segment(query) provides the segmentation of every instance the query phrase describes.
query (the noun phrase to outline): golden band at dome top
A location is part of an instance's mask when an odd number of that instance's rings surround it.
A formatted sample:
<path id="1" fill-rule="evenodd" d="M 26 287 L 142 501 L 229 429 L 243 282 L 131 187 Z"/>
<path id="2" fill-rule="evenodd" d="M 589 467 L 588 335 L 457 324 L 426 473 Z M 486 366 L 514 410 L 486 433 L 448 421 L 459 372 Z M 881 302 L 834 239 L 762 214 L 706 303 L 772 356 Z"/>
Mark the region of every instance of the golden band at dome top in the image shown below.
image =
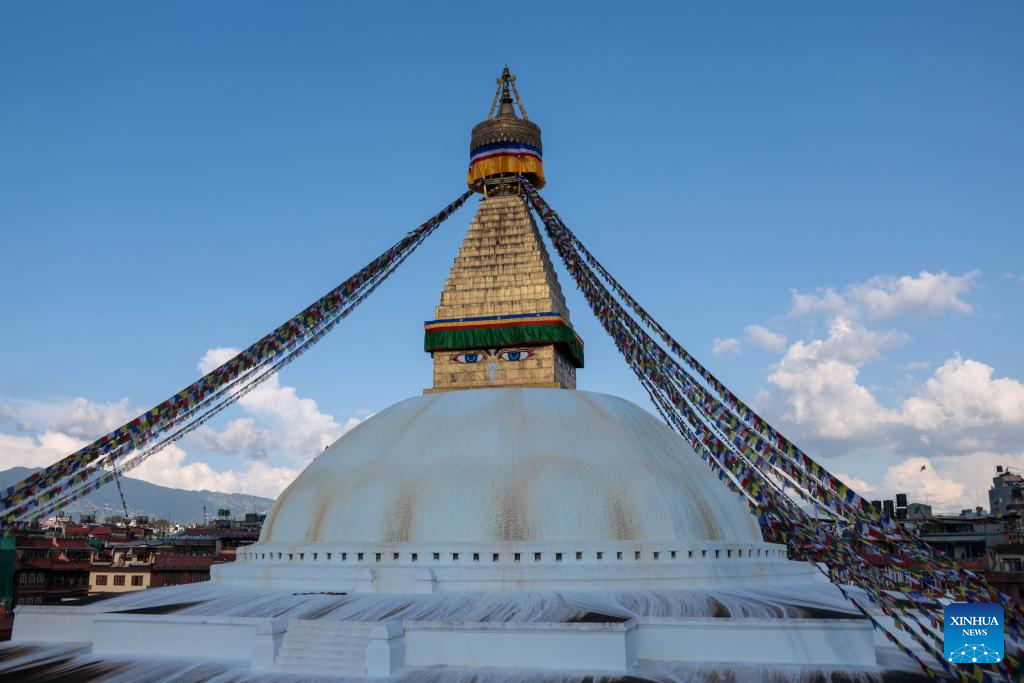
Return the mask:
<path id="1" fill-rule="evenodd" d="M 497 81 L 497 88 L 487 119 L 473 127 L 470 148 L 470 164 L 467 175 L 467 181 L 470 188 L 478 192 L 484 192 L 485 180 L 523 175 L 536 187 L 543 187 L 545 183 L 542 161 L 541 131 L 538 125 L 529 120 L 515 85 L 515 78 L 506 66 Z M 517 104 L 522 118 L 514 110 Z"/>

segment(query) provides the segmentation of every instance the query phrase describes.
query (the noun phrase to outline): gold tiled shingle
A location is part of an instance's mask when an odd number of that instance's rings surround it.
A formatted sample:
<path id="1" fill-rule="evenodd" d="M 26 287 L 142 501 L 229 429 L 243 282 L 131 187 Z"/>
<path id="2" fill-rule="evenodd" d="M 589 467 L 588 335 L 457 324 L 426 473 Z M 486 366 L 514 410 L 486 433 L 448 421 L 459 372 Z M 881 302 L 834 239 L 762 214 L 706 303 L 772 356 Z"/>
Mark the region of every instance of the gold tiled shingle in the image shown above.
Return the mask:
<path id="1" fill-rule="evenodd" d="M 452 267 L 434 315 L 437 320 L 534 313 L 557 312 L 569 323 L 569 314 L 558 280 L 536 224 L 522 195 L 483 198 Z M 465 349 L 480 352 L 485 357 L 478 363 L 460 363 L 453 360 L 458 350 L 433 352 L 434 372 L 432 391 L 501 386 L 539 386 L 575 389 L 575 368 L 561 349 L 552 344 L 523 347 L 534 354 L 527 359 L 515 362 L 500 360 L 496 349 Z M 493 382 L 490 366 L 494 363 Z"/>

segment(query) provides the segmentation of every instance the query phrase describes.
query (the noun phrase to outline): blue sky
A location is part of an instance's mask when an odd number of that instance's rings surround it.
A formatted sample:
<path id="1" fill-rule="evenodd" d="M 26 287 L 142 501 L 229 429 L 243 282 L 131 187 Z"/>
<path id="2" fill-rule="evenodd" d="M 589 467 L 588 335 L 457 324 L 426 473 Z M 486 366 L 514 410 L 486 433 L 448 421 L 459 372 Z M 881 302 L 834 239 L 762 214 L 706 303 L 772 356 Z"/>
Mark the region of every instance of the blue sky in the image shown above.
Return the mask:
<path id="1" fill-rule="evenodd" d="M 903 490 L 956 510 L 982 497 L 995 462 L 1024 466 L 1023 316 L 1024 121 L 1024 6 L 1017 2 L 703 3 L 520 3 L 513 12 L 499 4 L 182 2 L 83 4 L 6 3 L 0 11 L 0 322 L 0 466 L 43 464 L 189 383 L 211 349 L 244 347 L 350 274 L 463 191 L 470 127 L 484 117 L 502 64 L 514 69 L 529 113 L 543 127 L 549 203 L 657 318 L 740 394 L 873 497 Z M 471 204 L 447 223 L 370 301 L 252 403 L 237 407 L 206 433 L 138 470 L 158 483 L 271 493 L 346 426 L 430 385 L 430 363 L 420 339 L 473 211 Z M 588 367 L 579 374 L 582 389 L 618 394 L 645 405 L 647 400 L 561 271 L 577 329 L 587 342 Z"/>

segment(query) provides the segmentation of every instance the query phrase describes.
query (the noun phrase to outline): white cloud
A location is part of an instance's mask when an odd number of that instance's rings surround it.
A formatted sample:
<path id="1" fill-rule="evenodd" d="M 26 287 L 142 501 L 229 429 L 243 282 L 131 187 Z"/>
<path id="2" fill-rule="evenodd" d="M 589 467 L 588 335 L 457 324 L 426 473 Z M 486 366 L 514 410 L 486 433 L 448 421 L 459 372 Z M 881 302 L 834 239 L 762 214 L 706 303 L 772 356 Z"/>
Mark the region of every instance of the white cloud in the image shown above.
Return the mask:
<path id="1" fill-rule="evenodd" d="M 879 404 L 869 390 L 858 383 L 859 369 L 865 362 L 879 358 L 883 350 L 903 343 L 907 336 L 895 331 L 875 331 L 843 318 L 836 318 L 831 323 L 827 337 L 806 342 L 801 340 L 791 345 L 784 356 L 772 369 L 767 379 L 778 389 L 761 398 L 761 403 L 781 404 L 784 419 L 800 428 L 800 432 L 825 439 L 862 439 L 878 430 L 878 426 L 893 421 L 893 416 Z"/>
<path id="2" fill-rule="evenodd" d="M 361 410 L 343 424 L 320 410 L 313 399 L 300 397 L 294 387 L 281 385 L 279 377 L 274 375 L 238 402 L 245 415 L 230 421 L 218 430 L 206 425 L 176 444 L 172 444 L 131 471 L 129 475 L 161 485 L 183 488 L 238 492 L 274 497 L 295 478 L 300 470 L 329 444 L 370 415 L 369 411 Z M 0 469 L 16 466 L 39 467 L 48 466 L 139 414 L 143 410 L 130 407 L 128 399 L 103 404 L 77 399 L 50 402 L 14 400 L 0 400 L 0 424 L 16 423 L 28 431 L 22 435 L 0 431 Z M 199 362 L 199 369 L 205 374 L 237 354 L 237 349 L 223 347 L 208 350 Z M 194 451 L 240 457 L 239 467 L 218 469 L 187 452 Z"/>
<path id="3" fill-rule="evenodd" d="M 202 451 L 235 456 L 245 459 L 260 460 L 267 458 L 271 454 L 276 442 L 275 434 L 271 430 L 258 427 L 252 418 L 246 417 L 230 421 L 220 432 L 205 426 L 198 428 L 191 439 L 198 443 Z"/>
<path id="4" fill-rule="evenodd" d="M 27 432 L 48 429 L 62 432 L 85 439 L 93 439 L 114 429 L 141 412 L 141 409 L 130 408 L 128 398 L 123 398 L 116 402 L 98 403 L 80 397 L 76 399 L 48 401 L 9 399 L 0 399 L 0 412 L 8 419 L 16 420 L 19 431 Z"/>
<path id="5" fill-rule="evenodd" d="M 740 354 L 741 349 L 741 345 L 738 339 L 733 338 L 723 339 L 715 338 L 713 344 L 712 351 L 716 356 L 728 353 Z"/>
<path id="6" fill-rule="evenodd" d="M 54 430 L 85 439 L 94 439 L 98 436 L 112 431 L 133 418 L 143 411 L 130 409 L 127 398 L 123 398 L 116 403 L 98 404 L 82 398 L 77 398 L 72 401 L 69 409 L 50 422 L 48 426 Z"/>
<path id="7" fill-rule="evenodd" d="M 234 455 L 247 459 L 261 459 L 274 452 L 286 455 L 293 463 L 305 465 L 318 453 L 360 422 L 360 418 L 352 417 L 344 424 L 340 424 L 330 415 L 320 411 L 315 400 L 299 397 L 294 387 L 280 385 L 279 376 L 275 374 L 251 392 L 239 400 L 239 404 L 249 413 L 269 424 L 269 428 L 257 428 L 254 420 L 247 418 L 232 421 L 220 432 L 207 428 L 198 430 L 198 437 L 203 446 L 220 453 Z M 198 366 L 201 372 L 207 373 L 238 353 L 237 349 L 222 347 L 206 351 Z"/>
<path id="8" fill-rule="evenodd" d="M 788 315 L 792 317 L 800 317 L 812 315 L 818 313 L 835 313 L 842 312 L 847 315 L 853 313 L 852 309 L 843 297 L 831 288 L 818 289 L 816 294 L 803 294 L 791 289 L 792 304 Z"/>
<path id="9" fill-rule="evenodd" d="M 796 341 L 768 372 L 769 389 L 759 392 L 757 404 L 768 414 L 781 415 L 780 426 L 813 451 L 827 455 L 870 456 L 855 459 L 858 476 L 841 475 L 857 490 L 888 496 L 904 490 L 920 501 L 927 499 L 938 509 L 954 511 L 987 503 L 986 493 L 996 464 L 1024 463 L 1020 437 L 1024 430 L 1024 382 L 1008 377 L 998 377 L 993 366 L 955 354 L 939 364 L 925 381 L 900 400 L 884 403 L 860 380 L 863 367 L 881 359 L 886 351 L 910 340 L 899 330 L 884 331 L 868 327 L 863 321 L 934 316 L 946 311 L 970 314 L 973 309 L 963 296 L 974 287 L 980 274 L 977 270 L 958 276 L 924 271 L 917 276 L 877 277 L 837 290 L 824 288 L 810 295 L 794 292 L 790 316 L 828 315 L 828 332 L 820 338 Z M 936 365 L 923 360 L 904 364 L 908 371 L 925 372 Z M 878 476 L 863 476 L 869 469 Z"/>
<path id="10" fill-rule="evenodd" d="M 756 324 L 752 324 L 745 327 L 746 340 L 754 346 L 772 351 L 780 351 L 784 349 L 787 341 L 786 337 L 767 328 Z"/>
<path id="11" fill-rule="evenodd" d="M 240 353 L 240 350 L 232 347 L 216 347 L 206 351 L 197 364 L 198 369 L 204 376 Z"/>
<path id="12" fill-rule="evenodd" d="M 187 462 L 187 452 L 172 444 L 129 472 L 128 476 L 139 478 L 159 485 L 191 490 L 209 490 L 222 492 L 243 493 L 275 498 L 298 474 L 297 470 L 286 467 L 274 467 L 262 462 L 250 462 L 241 470 L 216 470 L 204 462 Z"/>
<path id="13" fill-rule="evenodd" d="M 862 496 L 870 494 L 875 491 L 875 487 L 870 484 L 866 481 L 840 472 L 834 472 L 834 476 L 835 476 Z"/>
<path id="14" fill-rule="evenodd" d="M 930 460 L 924 457 L 912 457 L 892 466 L 888 467 L 883 478 L 883 483 L 887 490 L 894 492 L 907 492 L 912 501 L 929 503 L 938 510 L 951 510 L 960 508 L 968 495 L 968 487 L 956 479 L 941 475 L 935 468 Z"/>
<path id="15" fill-rule="evenodd" d="M 961 298 L 976 286 L 982 271 L 976 270 L 957 276 L 945 272 L 933 273 L 924 270 L 916 276 L 875 276 L 863 282 L 852 284 L 839 293 L 834 288 L 824 288 L 808 295 L 793 291 L 789 316 L 800 317 L 820 313 L 841 315 L 850 318 L 863 316 L 879 320 L 902 316 L 910 318 L 925 318 L 935 316 L 949 310 L 965 314 L 973 312 L 973 307 Z"/>
<path id="16" fill-rule="evenodd" d="M 18 466 L 25 467 L 42 467 L 47 466 L 69 454 L 78 448 L 78 442 L 63 434 L 48 432 L 38 436 L 32 435 L 17 435 L 0 432 L 0 470 Z"/>
<path id="17" fill-rule="evenodd" d="M 921 393 L 904 401 L 902 408 L 903 419 L 908 425 L 923 431 L 958 432 L 975 427 L 994 428 L 1004 427 L 1018 430 L 1024 428 L 1024 384 L 1011 378 L 993 378 L 994 368 L 974 360 L 964 360 L 957 354 L 945 362 L 926 383 Z"/>
<path id="18" fill-rule="evenodd" d="M 126 398 L 115 403 L 97 404 L 82 398 L 48 403 L 39 401 L 5 400 L 0 405 L 0 411 L 16 421 L 16 428 L 21 434 L 0 433 L 0 468 L 8 468 L 16 466 L 33 467 L 45 467 L 65 457 L 99 436 L 112 430 L 134 416 Z"/>
<path id="19" fill-rule="evenodd" d="M 915 393 L 893 407 L 885 406 L 858 380 L 862 366 L 881 357 L 881 351 L 906 341 L 903 333 L 875 331 L 838 317 L 831 324 L 827 338 L 795 342 L 767 376 L 775 389 L 759 396 L 759 404 L 781 411 L 784 419 L 794 425 L 803 436 L 844 442 L 850 447 L 874 444 L 902 445 L 919 453 L 939 456 L 982 450 L 1003 450 L 1017 445 L 1024 426 L 1024 383 L 1011 378 L 996 378 L 992 366 L 956 355 L 945 361 Z"/>

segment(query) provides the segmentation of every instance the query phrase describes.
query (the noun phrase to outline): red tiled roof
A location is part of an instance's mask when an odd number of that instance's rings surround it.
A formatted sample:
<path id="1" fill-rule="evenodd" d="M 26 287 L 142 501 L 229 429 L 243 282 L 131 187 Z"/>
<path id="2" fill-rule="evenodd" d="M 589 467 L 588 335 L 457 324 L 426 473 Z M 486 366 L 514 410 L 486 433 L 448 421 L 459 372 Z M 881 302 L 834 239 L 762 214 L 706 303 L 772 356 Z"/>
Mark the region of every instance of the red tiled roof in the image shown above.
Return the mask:
<path id="1" fill-rule="evenodd" d="M 204 556 L 166 555 L 161 554 L 156 557 L 153 567 L 153 571 L 196 570 L 208 570 L 215 558 Z"/>
<path id="2" fill-rule="evenodd" d="M 224 528 L 214 527 L 192 527 L 184 530 L 178 535 L 188 537 L 211 537 L 218 538 L 247 539 L 258 540 L 260 531 L 256 529 Z"/>
<path id="3" fill-rule="evenodd" d="M 15 569 L 23 569 L 65 571 L 89 571 L 91 566 L 90 561 L 67 561 L 44 559 L 27 559 L 15 561 Z"/>
<path id="4" fill-rule="evenodd" d="M 85 539 L 51 538 L 32 536 L 23 537 L 23 536 L 16 537 L 16 548 L 20 549 L 31 548 L 49 548 L 90 550 L 95 550 Z"/>
<path id="5" fill-rule="evenodd" d="M 90 568 L 92 572 L 115 573 L 149 573 L 151 570 L 151 565 L 116 566 L 105 564 L 91 564 Z"/>

